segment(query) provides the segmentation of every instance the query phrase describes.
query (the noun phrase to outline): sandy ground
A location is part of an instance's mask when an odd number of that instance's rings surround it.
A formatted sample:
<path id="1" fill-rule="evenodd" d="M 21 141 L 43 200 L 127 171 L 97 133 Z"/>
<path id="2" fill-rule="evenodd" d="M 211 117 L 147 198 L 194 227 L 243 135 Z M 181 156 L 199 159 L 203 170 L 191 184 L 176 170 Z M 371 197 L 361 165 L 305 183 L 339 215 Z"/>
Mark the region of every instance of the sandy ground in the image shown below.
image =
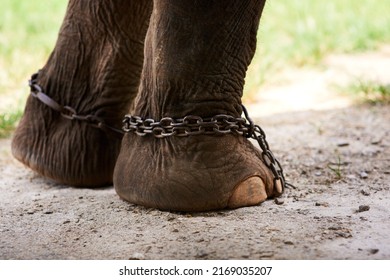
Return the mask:
<path id="1" fill-rule="evenodd" d="M 335 87 L 363 77 L 389 83 L 390 57 L 389 47 L 378 52 L 352 56 L 342 55 L 329 57 L 321 69 L 285 71 L 275 83 L 266 86 L 256 103 L 248 107 L 251 114 L 266 132 L 272 149 L 283 164 L 288 181 L 294 184 L 278 201 L 269 200 L 259 206 L 227 211 L 199 213 L 170 213 L 136 206 L 120 200 L 112 187 L 97 189 L 78 189 L 49 182 L 26 169 L 12 158 L 10 151 L 10 139 L 0 140 L 0 259 L 390 259 L 390 106 L 354 105 L 348 97 L 336 95 Z"/>

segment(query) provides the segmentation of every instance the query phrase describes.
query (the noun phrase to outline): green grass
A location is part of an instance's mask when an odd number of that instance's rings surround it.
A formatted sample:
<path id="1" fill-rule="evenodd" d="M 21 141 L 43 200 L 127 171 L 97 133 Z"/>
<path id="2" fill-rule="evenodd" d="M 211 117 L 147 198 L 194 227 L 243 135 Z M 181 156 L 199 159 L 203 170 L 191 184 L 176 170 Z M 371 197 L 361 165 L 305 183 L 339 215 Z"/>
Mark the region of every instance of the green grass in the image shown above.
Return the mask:
<path id="1" fill-rule="evenodd" d="M 390 84 L 381 84 L 383 83 L 367 80 L 358 80 L 358 81 L 347 86 L 343 91 L 351 95 L 355 98 L 360 102 L 372 104 L 390 104 Z"/>
<path id="2" fill-rule="evenodd" d="M 4 90 L 11 88 L 11 91 L 20 86 L 29 76 L 33 72 L 42 67 L 55 43 L 59 27 L 63 18 L 66 6 L 66 1 L 62 0 L 40 1 L 16 0 L 2 0 L 2 6 L 0 13 L 0 82 Z"/>
<path id="3" fill-rule="evenodd" d="M 337 159 L 336 163 L 330 162 L 327 164 L 328 169 L 334 173 L 336 179 L 339 180 L 342 178 L 342 164 L 340 156 L 338 154 Z"/>
<path id="4" fill-rule="evenodd" d="M 258 39 L 258 50 L 248 72 L 245 90 L 247 96 L 255 95 L 263 83 L 276 76 L 279 70 L 287 66 L 318 65 L 327 54 L 335 52 L 353 52 L 374 49 L 384 43 L 390 43 L 390 16 L 389 12 L 390 0 L 330 0 L 326 1 L 306 0 L 269 0 L 266 5 L 261 22 Z M 10 122 L 16 122 L 20 114 L 7 113 L 13 107 L 15 112 L 22 111 L 23 104 L 28 92 L 26 82 L 30 75 L 38 69 L 43 66 L 55 43 L 56 37 L 65 12 L 67 0 L 36 1 L 21 0 L 1 0 L 0 19 L 0 92 L 0 127 L 11 127 Z"/>
<path id="5" fill-rule="evenodd" d="M 4 138 L 9 136 L 13 132 L 16 127 L 16 123 L 18 122 L 22 115 L 22 111 L 20 110 L 16 110 L 9 113 L 4 113 L 0 114 L 0 138 Z"/>
<path id="6" fill-rule="evenodd" d="M 7 137 L 12 132 L 21 116 L 24 105 L 24 101 L 28 93 L 27 81 L 31 74 L 43 66 L 55 43 L 59 28 L 65 12 L 67 1 L 63 0 L 38 1 L 20 0 L 1 0 L 0 19 L 0 126 L 0 137 Z"/>
<path id="7" fill-rule="evenodd" d="M 274 1 L 267 1 L 262 17 L 258 37 L 258 49 L 247 76 L 246 91 L 247 95 L 254 95 L 265 81 L 272 79 L 282 69 L 287 66 L 317 65 L 328 53 L 349 53 L 375 49 L 382 44 L 390 42 L 390 0 L 330 0 L 326 1 L 306 0 L 284 0 Z"/>

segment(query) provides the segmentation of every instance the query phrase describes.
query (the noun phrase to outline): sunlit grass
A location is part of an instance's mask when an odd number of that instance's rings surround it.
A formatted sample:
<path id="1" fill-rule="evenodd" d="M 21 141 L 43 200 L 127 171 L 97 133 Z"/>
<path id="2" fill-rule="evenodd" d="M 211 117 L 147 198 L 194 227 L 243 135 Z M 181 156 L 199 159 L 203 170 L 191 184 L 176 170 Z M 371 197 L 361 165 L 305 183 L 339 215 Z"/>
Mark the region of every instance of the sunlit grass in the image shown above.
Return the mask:
<path id="1" fill-rule="evenodd" d="M 6 0 L 1 0 L 0 19 L 0 81 L 2 90 L 1 95 L 12 93 L 18 93 L 21 88 L 26 91 L 26 81 L 31 73 L 42 67 L 55 43 L 59 27 L 63 18 L 67 2 L 63 0 L 51 1 Z M 17 94 L 18 98 L 21 95 Z"/>
<path id="2" fill-rule="evenodd" d="M 344 87 L 343 92 L 352 95 L 357 101 L 362 103 L 377 104 L 390 104 L 390 84 L 384 84 L 379 82 L 368 80 L 359 80 L 350 84 L 345 88 Z"/>
<path id="3" fill-rule="evenodd" d="M 299 66 L 319 64 L 328 53 L 349 53 L 374 49 L 384 43 L 390 43 L 390 0 L 330 0 L 326 1 L 304 0 L 282 0 L 274 1 L 270 0 L 266 4 L 261 21 L 258 37 L 258 48 L 254 59 L 247 74 L 246 91 L 247 96 L 257 94 L 258 90 L 264 82 L 274 79 L 278 72 L 285 67 L 290 65 Z"/>
<path id="4" fill-rule="evenodd" d="M 18 110 L 17 110 L 7 113 L 1 113 L 0 116 L 0 138 L 7 137 L 11 134 L 16 127 L 16 124 L 21 117 L 22 115 L 22 111 Z"/>
<path id="5" fill-rule="evenodd" d="M 63 18 L 67 3 L 66 0 L 37 1 L 19 0 L 1 0 L 0 19 L 0 126 L 0 137 L 8 136 L 14 128 L 21 115 L 24 106 L 24 102 L 28 93 L 27 81 L 30 75 L 38 69 L 42 67 L 54 46 L 58 31 Z"/>

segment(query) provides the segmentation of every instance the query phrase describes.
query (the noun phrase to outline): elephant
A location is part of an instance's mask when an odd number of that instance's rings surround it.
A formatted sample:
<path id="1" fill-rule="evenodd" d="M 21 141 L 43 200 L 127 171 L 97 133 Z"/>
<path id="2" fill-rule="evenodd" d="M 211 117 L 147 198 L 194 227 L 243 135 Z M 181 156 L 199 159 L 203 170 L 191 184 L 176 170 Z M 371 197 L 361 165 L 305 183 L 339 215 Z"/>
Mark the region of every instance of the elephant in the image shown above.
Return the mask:
<path id="1" fill-rule="evenodd" d="M 259 205 L 267 199 L 283 194 L 284 186 L 261 153 L 243 134 L 254 126 L 242 126 L 242 98 L 246 72 L 256 50 L 257 32 L 265 0 L 100 0 L 70 0 L 55 46 L 45 65 L 30 81 L 32 93 L 27 100 L 24 113 L 13 136 L 12 149 L 14 157 L 39 174 L 56 182 L 77 187 L 99 187 L 112 184 L 120 198 L 137 205 L 171 211 L 205 211 Z M 215 127 L 216 122 L 224 124 L 223 128 Z M 124 130 L 120 129 L 124 120 Z"/>

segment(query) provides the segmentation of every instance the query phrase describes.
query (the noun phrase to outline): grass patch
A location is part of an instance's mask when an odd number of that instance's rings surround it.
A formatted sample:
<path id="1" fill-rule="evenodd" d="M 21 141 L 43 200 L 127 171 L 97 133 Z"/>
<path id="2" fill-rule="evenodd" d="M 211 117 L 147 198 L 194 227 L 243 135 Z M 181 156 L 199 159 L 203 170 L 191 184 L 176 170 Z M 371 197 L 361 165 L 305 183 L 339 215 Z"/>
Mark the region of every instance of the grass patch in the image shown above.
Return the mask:
<path id="1" fill-rule="evenodd" d="M 339 180 L 342 178 L 342 164 L 340 156 L 339 157 L 338 155 L 337 160 L 335 163 L 331 162 L 327 164 L 328 169 L 334 173 L 336 179 Z"/>
<path id="2" fill-rule="evenodd" d="M 2 9 L 0 9 L 0 52 L 5 62 L 10 62 L 16 58 L 20 54 L 24 54 L 33 57 L 47 56 L 54 45 L 64 14 L 67 1 L 60 0 L 46 1 L 7 0 L 2 0 Z M 27 66 L 19 65 L 19 69 Z"/>
<path id="3" fill-rule="evenodd" d="M 0 19 L 0 84 L 1 88 L 0 95 L 1 100 L 0 109 L 0 114 L 6 115 L 10 108 L 15 108 L 16 111 L 21 110 L 24 104 L 19 104 L 21 99 L 26 100 L 28 93 L 27 81 L 32 73 L 33 73 L 43 66 L 55 44 L 60 25 L 66 9 L 67 1 L 62 0 L 44 1 L 10 0 L 1 0 Z"/>
<path id="4" fill-rule="evenodd" d="M 29 92 L 27 85 L 27 81 L 32 73 L 33 73 L 43 66 L 55 44 L 60 25 L 66 9 L 67 1 L 62 0 L 44 1 L 10 0 L 1 0 L 0 19 L 0 100 L 0 137 L 7 137 L 14 129 L 22 114 L 25 101 Z"/>
<path id="5" fill-rule="evenodd" d="M 267 2 L 262 16 L 259 30 L 257 51 L 253 61 L 248 71 L 245 90 L 247 95 L 256 95 L 263 83 L 274 79 L 279 71 L 287 66 L 293 66 L 318 65 L 324 57 L 330 53 L 348 53 L 376 49 L 382 44 L 390 42 L 390 18 L 389 14 L 390 0 L 362 0 L 357 2 L 353 0 L 334 0 L 324 1 L 302 0 L 280 0 Z"/>
<path id="6" fill-rule="evenodd" d="M 16 126 L 22 115 L 22 111 L 20 110 L 16 110 L 9 113 L 4 113 L 0 114 L 0 138 L 4 138 L 9 137 L 16 127 Z"/>
<path id="7" fill-rule="evenodd" d="M 378 82 L 371 81 L 360 80 L 355 83 L 349 85 L 344 91 L 356 98 L 360 102 L 372 104 L 390 104 L 390 84 L 382 84 Z"/>

